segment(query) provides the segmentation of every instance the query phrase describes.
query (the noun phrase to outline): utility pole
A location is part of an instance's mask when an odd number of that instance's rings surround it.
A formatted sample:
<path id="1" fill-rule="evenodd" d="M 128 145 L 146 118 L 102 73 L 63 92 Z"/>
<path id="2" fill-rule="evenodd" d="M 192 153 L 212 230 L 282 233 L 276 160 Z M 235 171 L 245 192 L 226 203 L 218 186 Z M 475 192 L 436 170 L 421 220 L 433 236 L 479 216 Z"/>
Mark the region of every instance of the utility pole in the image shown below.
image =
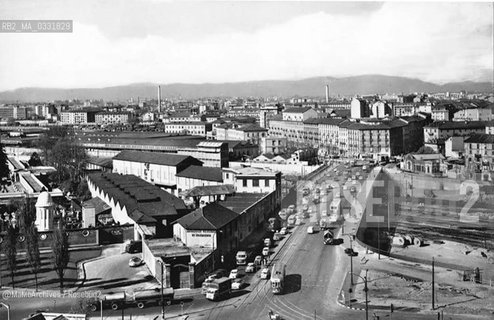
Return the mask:
<path id="1" fill-rule="evenodd" d="M 366 270 L 366 276 L 364 278 L 365 287 L 364 285 L 365 297 L 365 304 L 366 320 L 368 320 L 368 291 L 367 280 L 367 276 L 368 270 Z"/>
<path id="2" fill-rule="evenodd" d="M 435 308 L 435 304 L 434 297 L 435 299 L 434 278 L 434 257 L 432 257 L 432 307 L 433 311 Z"/>
<path id="3" fill-rule="evenodd" d="M 158 260 L 160 261 L 161 269 L 161 306 L 162 320 L 166 319 L 165 318 L 164 300 L 163 289 L 164 291 L 164 278 L 163 273 L 164 275 L 164 270 L 163 261 Z"/>

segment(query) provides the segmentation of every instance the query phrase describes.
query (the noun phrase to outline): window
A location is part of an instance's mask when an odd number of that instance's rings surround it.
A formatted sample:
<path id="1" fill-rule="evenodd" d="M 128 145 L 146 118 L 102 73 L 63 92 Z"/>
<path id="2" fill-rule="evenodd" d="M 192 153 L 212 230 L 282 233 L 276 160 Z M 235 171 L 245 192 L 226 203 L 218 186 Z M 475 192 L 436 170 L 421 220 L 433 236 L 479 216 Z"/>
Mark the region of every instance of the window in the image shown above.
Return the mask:
<path id="1" fill-rule="evenodd" d="M 264 182 L 265 187 L 269 187 L 269 179 L 265 179 Z"/>
<path id="2" fill-rule="evenodd" d="M 259 187 L 259 179 L 253 179 L 253 187 Z"/>
<path id="3" fill-rule="evenodd" d="M 241 180 L 243 181 L 243 187 L 247 187 L 247 180 L 245 179 Z"/>

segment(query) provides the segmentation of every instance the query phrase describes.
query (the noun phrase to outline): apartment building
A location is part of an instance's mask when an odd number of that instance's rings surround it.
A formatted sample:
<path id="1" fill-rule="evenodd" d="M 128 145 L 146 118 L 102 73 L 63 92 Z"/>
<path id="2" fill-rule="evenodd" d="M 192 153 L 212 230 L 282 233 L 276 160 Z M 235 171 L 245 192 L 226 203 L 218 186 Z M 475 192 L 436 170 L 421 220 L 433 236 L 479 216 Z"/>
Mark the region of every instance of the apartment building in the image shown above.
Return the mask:
<path id="1" fill-rule="evenodd" d="M 76 110 L 60 111 L 60 120 L 62 124 L 67 125 L 93 124 L 96 122 L 96 114 L 100 112 L 100 110 L 86 110 L 82 109 L 80 110 Z"/>
<path id="2" fill-rule="evenodd" d="M 320 116 L 319 115 L 316 110 L 310 107 L 295 107 L 291 108 L 287 108 L 287 109 L 283 111 L 283 114 L 282 119 L 285 121 L 304 121 L 312 118 L 316 118 Z"/>
<path id="3" fill-rule="evenodd" d="M 493 111 L 489 108 L 477 108 L 473 109 L 466 109 L 458 111 L 454 113 L 453 121 L 489 121 L 493 119 L 492 112 Z"/>
<path id="4" fill-rule="evenodd" d="M 260 153 L 263 154 L 271 154 L 275 155 L 283 153 L 286 151 L 287 143 L 287 138 L 285 137 L 263 137 L 262 139 L 261 137 L 260 148 Z"/>
<path id="5" fill-rule="evenodd" d="M 490 171 L 494 170 L 494 135 L 490 134 L 483 134 L 474 134 L 467 138 L 464 142 L 465 158 L 467 167 L 477 172 L 486 171 Z"/>
<path id="6" fill-rule="evenodd" d="M 435 143 L 443 141 L 452 136 L 464 136 L 469 135 L 475 133 L 485 133 L 486 124 L 485 122 L 477 121 L 472 121 L 468 122 L 462 121 L 441 121 L 437 122 L 437 121 L 425 126 L 424 127 L 424 143 Z"/>
<path id="7" fill-rule="evenodd" d="M 229 155 L 228 144 L 224 142 L 216 141 L 204 141 L 199 143 L 194 147 L 185 148 L 181 148 L 177 150 L 177 154 L 186 156 L 190 156 L 202 162 L 204 166 L 211 167 L 228 167 L 229 161 Z"/>
<path id="8" fill-rule="evenodd" d="M 129 122 L 133 117 L 134 116 L 130 113 L 126 112 L 100 112 L 95 115 L 95 120 L 96 124 L 101 125 L 123 124 L 129 123 Z"/>
<path id="9" fill-rule="evenodd" d="M 195 135 L 202 136 L 206 137 L 207 133 L 212 130 L 212 124 L 207 122 L 202 122 L 198 121 L 192 122 L 179 122 L 173 121 L 165 124 L 164 127 L 165 133 L 178 134 Z"/>

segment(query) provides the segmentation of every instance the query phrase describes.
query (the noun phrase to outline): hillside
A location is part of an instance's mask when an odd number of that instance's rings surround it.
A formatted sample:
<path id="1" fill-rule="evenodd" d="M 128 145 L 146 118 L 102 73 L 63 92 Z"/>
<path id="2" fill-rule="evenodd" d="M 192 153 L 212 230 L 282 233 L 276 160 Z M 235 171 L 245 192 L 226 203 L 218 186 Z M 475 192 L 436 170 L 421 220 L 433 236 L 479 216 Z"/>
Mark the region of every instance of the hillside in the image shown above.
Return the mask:
<path id="1" fill-rule="evenodd" d="M 453 92 L 463 90 L 470 92 L 492 92 L 493 88 L 492 82 L 469 82 L 449 83 L 441 85 L 410 78 L 378 75 L 364 75 L 362 76 L 342 77 L 338 78 L 328 77 L 317 77 L 298 80 L 277 80 L 228 83 L 184 84 L 180 83 L 161 85 L 163 97 L 181 97 L 188 98 L 211 97 L 228 97 L 237 96 L 241 97 L 254 96 L 260 97 L 275 96 L 287 97 L 298 96 L 324 96 L 325 92 L 324 86 L 329 82 L 332 96 L 338 95 L 349 96 L 357 94 L 431 92 Z M 0 92 L 0 101 L 5 102 L 25 101 L 29 102 L 74 99 L 126 100 L 130 98 L 155 98 L 157 94 L 157 84 L 146 83 L 100 88 L 80 88 L 68 89 L 46 88 L 22 88 L 11 91 Z"/>

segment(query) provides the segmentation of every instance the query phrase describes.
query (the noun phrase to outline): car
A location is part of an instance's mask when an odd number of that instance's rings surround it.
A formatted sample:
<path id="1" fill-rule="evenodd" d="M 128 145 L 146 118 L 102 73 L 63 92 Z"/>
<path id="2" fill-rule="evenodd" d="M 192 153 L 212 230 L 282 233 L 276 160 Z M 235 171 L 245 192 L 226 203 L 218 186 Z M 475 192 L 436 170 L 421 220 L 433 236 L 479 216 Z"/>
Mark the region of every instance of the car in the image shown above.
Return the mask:
<path id="1" fill-rule="evenodd" d="M 264 247 L 262 251 L 262 255 L 264 256 L 268 256 L 269 254 L 269 247 Z"/>
<path id="2" fill-rule="evenodd" d="M 244 285 L 244 283 L 242 279 L 237 279 L 237 278 L 233 280 L 231 284 L 231 289 L 234 290 L 240 290 Z"/>
<path id="3" fill-rule="evenodd" d="M 138 253 L 142 252 L 142 241 L 136 241 L 132 240 L 130 241 L 125 243 L 125 252 L 130 253 Z"/>
<path id="4" fill-rule="evenodd" d="M 229 277 L 230 279 L 234 279 L 238 278 L 239 275 L 238 270 L 239 269 L 234 269 L 230 271 Z"/>
<path id="5" fill-rule="evenodd" d="M 308 234 L 312 234 L 315 233 L 314 227 L 313 226 L 309 226 L 308 228 L 307 226 L 307 232 Z"/>
<path id="6" fill-rule="evenodd" d="M 132 267 L 136 267 L 140 266 L 144 264 L 144 262 L 141 258 L 137 257 L 132 257 L 129 261 L 129 266 Z"/>
<path id="7" fill-rule="evenodd" d="M 261 255 L 257 255 L 254 260 L 254 264 L 256 265 L 260 265 L 262 261 L 262 257 Z"/>
<path id="8" fill-rule="evenodd" d="M 351 248 L 346 248 L 344 251 L 347 255 L 352 256 L 358 256 L 358 252 L 356 252 Z"/>
<path id="9" fill-rule="evenodd" d="M 280 233 L 281 235 L 285 235 L 289 232 L 288 231 L 286 227 L 282 227 L 284 228 L 281 228 Z"/>
<path id="10" fill-rule="evenodd" d="M 296 207 L 294 206 L 296 205 L 291 204 L 293 205 L 289 205 L 288 208 L 289 211 L 290 209 L 293 213 Z"/>
<path id="11" fill-rule="evenodd" d="M 245 269 L 246 274 L 247 273 L 251 273 L 255 272 L 255 263 L 253 262 L 249 262 L 251 263 L 248 263 Z"/>
<path id="12" fill-rule="evenodd" d="M 269 268 L 263 268 L 263 270 L 261 272 L 261 279 L 269 279 L 269 277 L 270 273 Z"/>
<path id="13" fill-rule="evenodd" d="M 211 282 L 215 280 L 226 276 L 227 275 L 227 271 L 224 269 L 218 269 L 217 271 L 213 272 L 207 277 L 205 281 L 207 281 Z"/>
<path id="14" fill-rule="evenodd" d="M 266 247 L 270 247 L 272 243 L 271 244 L 271 239 L 269 238 L 265 238 L 264 241 L 264 246 Z"/>

